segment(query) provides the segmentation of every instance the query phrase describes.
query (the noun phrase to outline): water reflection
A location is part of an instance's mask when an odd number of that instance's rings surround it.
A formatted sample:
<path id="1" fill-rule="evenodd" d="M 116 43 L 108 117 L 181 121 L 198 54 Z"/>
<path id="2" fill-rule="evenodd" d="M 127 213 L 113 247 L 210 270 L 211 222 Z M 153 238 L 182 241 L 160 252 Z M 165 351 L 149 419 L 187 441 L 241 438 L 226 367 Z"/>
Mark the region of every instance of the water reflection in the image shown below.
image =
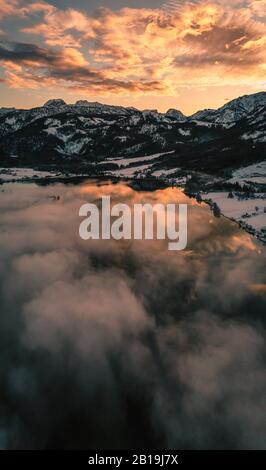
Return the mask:
<path id="1" fill-rule="evenodd" d="M 174 188 L 149 192 L 137 192 L 124 184 L 100 183 L 95 181 L 77 186 L 54 185 L 45 187 L 4 185 L 0 198 L 0 265 L 1 345 L 0 382 L 2 397 L 0 431 L 0 448 L 159 448 L 266 448 L 266 383 L 264 330 L 265 326 L 265 249 L 233 223 L 223 218 L 215 219 L 207 206 L 186 197 L 181 190 Z M 188 203 L 188 248 L 182 252 L 168 252 L 167 241 L 83 241 L 78 237 L 79 207 L 86 202 L 97 202 L 104 195 L 111 195 L 113 203 Z"/>

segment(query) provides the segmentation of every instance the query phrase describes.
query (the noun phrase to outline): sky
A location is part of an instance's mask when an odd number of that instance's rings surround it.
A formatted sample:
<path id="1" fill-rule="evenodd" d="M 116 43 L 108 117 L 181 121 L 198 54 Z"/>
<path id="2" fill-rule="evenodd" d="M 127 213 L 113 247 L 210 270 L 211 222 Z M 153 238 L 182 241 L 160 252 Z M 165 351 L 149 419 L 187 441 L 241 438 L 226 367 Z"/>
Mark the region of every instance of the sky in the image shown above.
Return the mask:
<path id="1" fill-rule="evenodd" d="M 165 111 L 170 108 L 176 108 L 188 115 L 202 108 L 216 108 L 241 95 L 265 90 L 266 78 L 266 0 L 172 0 L 164 2 L 159 0 L 89 0 L 60 0 L 49 1 L 0 0 L 0 106 L 27 108 L 41 105 L 50 98 L 61 98 L 70 103 L 83 99 L 146 109 Z"/>

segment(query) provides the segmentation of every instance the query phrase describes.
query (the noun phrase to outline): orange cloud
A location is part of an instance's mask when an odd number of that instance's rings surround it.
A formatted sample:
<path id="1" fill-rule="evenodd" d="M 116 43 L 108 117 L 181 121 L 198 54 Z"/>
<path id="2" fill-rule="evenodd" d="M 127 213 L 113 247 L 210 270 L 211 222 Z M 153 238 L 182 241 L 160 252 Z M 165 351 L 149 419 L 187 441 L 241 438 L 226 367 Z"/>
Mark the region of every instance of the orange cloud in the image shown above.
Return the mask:
<path id="1" fill-rule="evenodd" d="M 0 62 L 4 66 L 6 73 L 5 83 L 12 88 L 38 88 L 50 86 L 63 86 L 70 89 L 81 90 L 85 93 L 100 93 L 105 94 L 114 93 L 118 94 L 125 93 L 143 93 L 148 92 L 153 93 L 160 92 L 164 92 L 164 84 L 155 80 L 125 80 L 112 78 L 108 71 L 100 70 L 90 66 L 79 50 L 68 48 L 58 51 L 45 48 L 41 48 L 33 44 L 17 43 L 3 43 L 0 46 Z"/>
<path id="2" fill-rule="evenodd" d="M 255 16 L 257 16 L 260 18 L 265 18 L 266 6 L 266 0 L 253 0 L 255 1 L 251 1 L 250 5 L 249 5 L 251 9 Z"/>
<path id="3" fill-rule="evenodd" d="M 60 10 L 53 6 L 45 3 L 35 3 L 28 6 L 25 10 L 30 15 L 38 13 L 44 13 L 43 21 L 32 26 L 22 29 L 24 33 L 43 36 L 47 45 L 51 46 L 74 47 L 80 47 L 80 37 L 79 39 L 68 31 L 75 31 L 78 33 L 86 34 L 89 27 L 89 18 L 83 13 L 72 8 L 65 10 Z"/>
<path id="4" fill-rule="evenodd" d="M 175 95 L 180 87 L 198 87 L 249 83 L 255 86 L 264 80 L 265 66 L 266 27 L 262 19 L 265 0 L 247 0 L 231 2 L 227 0 L 200 0 L 196 2 L 177 2 L 176 9 L 173 1 L 170 9 L 125 8 L 115 11 L 100 7 L 93 16 L 71 8 L 63 10 L 44 2 L 35 2 L 24 8 L 24 14 L 36 20 L 33 25 L 21 28 L 24 34 L 42 37 L 47 47 L 42 57 L 20 59 L 18 51 L 5 59 L 6 71 L 11 71 L 6 61 L 19 63 L 22 67 L 21 78 L 29 73 L 34 81 L 34 76 L 51 77 L 63 86 L 78 88 L 87 94 L 101 93 L 156 93 Z"/>
<path id="5" fill-rule="evenodd" d="M 18 8 L 17 10 L 18 5 L 18 1 L 16 0 L 7 0 L 9 1 L 4 0 L 0 0 L 0 20 L 7 16 L 13 15 L 17 15 L 18 13 Z"/>

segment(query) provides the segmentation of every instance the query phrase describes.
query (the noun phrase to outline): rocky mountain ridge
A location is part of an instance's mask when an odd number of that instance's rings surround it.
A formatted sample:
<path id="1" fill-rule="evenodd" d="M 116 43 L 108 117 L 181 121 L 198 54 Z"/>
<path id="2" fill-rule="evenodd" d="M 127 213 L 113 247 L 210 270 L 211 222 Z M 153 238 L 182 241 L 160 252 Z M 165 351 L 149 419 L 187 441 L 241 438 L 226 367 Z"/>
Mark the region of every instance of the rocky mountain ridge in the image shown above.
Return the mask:
<path id="1" fill-rule="evenodd" d="M 41 107 L 25 110 L 10 108 L 0 108 L 0 159 L 2 166 L 42 164 L 77 167 L 106 162 L 114 158 L 125 157 L 129 158 L 142 157 L 152 154 L 172 152 L 164 162 L 166 171 L 176 166 L 214 172 L 246 165 L 265 159 L 266 135 L 266 93 L 262 92 L 233 100 L 217 110 L 203 110 L 187 118 L 180 111 L 172 109 L 165 113 L 160 113 L 155 110 L 140 111 L 132 107 L 114 106 L 83 100 L 71 105 L 60 99 L 50 100 Z"/>

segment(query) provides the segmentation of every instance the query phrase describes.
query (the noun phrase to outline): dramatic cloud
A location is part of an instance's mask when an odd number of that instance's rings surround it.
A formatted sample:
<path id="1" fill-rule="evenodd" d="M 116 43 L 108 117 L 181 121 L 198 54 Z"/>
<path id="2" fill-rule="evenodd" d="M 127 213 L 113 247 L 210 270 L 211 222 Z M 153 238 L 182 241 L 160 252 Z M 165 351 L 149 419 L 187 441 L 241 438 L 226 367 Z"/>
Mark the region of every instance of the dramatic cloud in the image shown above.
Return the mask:
<path id="1" fill-rule="evenodd" d="M 259 248 L 248 235 L 223 218 L 215 220 L 207 207 L 200 207 L 192 200 L 189 208 L 189 245 L 187 251 L 173 254 L 167 250 L 167 243 L 162 241 L 138 242 L 83 242 L 78 238 L 79 206 L 87 201 L 97 202 L 102 194 L 111 194 L 114 202 L 123 200 L 129 204 L 143 201 L 186 202 L 186 198 L 179 190 L 169 189 L 152 193 L 136 193 L 124 185 L 91 185 L 79 187 L 63 186 L 5 188 L 0 200 L 1 223 L 4 228 L 0 233 L 0 254 L 1 350 L 0 373 L 1 399 L 0 442 L 1 448 L 222 448 L 265 448 L 266 427 L 265 322 L 265 250 Z M 60 195 L 60 200 L 52 202 L 52 194 Z"/>
<path id="2" fill-rule="evenodd" d="M 52 49 L 42 48 L 33 44 L 15 43 L 0 43 L 0 59 L 7 69 L 6 78 L 6 82 L 12 87 L 16 88 L 25 87 L 53 86 L 60 85 L 77 89 L 82 88 L 85 92 L 88 87 L 92 93 L 101 92 L 101 93 L 140 92 L 150 91 L 151 93 L 163 91 L 163 84 L 155 80 L 151 81 L 145 80 L 123 80 L 111 78 L 108 71 L 100 70 L 89 65 L 80 51 L 72 48 L 68 48 L 58 51 Z"/>
<path id="3" fill-rule="evenodd" d="M 56 80 L 66 79 L 67 84 L 62 81 L 57 85 L 69 87 L 71 80 L 73 88 L 80 89 L 87 95 L 121 93 L 125 94 L 154 93 L 165 95 L 175 95 L 179 87 L 226 86 L 247 83 L 251 86 L 258 87 L 264 82 L 265 72 L 265 58 L 266 28 L 264 19 L 265 1 L 261 0 L 238 2 L 201 0 L 193 2 L 170 2 L 159 9 L 139 8 L 124 8 L 115 11 L 101 7 L 93 14 L 71 8 L 64 10 L 44 2 L 35 2 L 22 6 L 23 20 L 20 31 L 25 37 L 37 40 L 43 41 L 47 56 L 52 55 L 65 57 L 70 53 L 73 59 L 69 65 L 65 60 L 63 77 L 58 72 L 57 64 L 47 58 L 40 63 L 21 63 L 19 56 L 15 54 L 2 64 L 7 74 L 7 84 L 23 88 L 27 82 L 30 88 L 35 81 L 35 86 L 56 86 Z M 10 62 L 20 62 L 22 68 L 18 77 L 14 79 L 14 71 L 10 69 Z M 94 84 L 90 74 L 100 77 Z M 53 77 L 55 81 L 47 82 L 47 76 Z M 44 84 L 39 78 L 47 75 Z M 49 64 L 45 75 L 44 64 Z M 28 44 L 28 53 L 32 46 Z"/>
<path id="4" fill-rule="evenodd" d="M 44 17 L 42 22 L 27 28 L 24 28 L 24 32 L 43 36 L 47 45 L 51 46 L 74 47 L 80 47 L 81 38 L 77 36 L 78 33 L 86 34 L 90 26 L 90 19 L 83 13 L 71 8 L 65 11 L 57 9 L 57 8 L 45 3 L 34 3 L 23 9 L 29 16 L 43 13 Z M 76 37 L 71 32 L 71 31 L 76 33 Z"/>

